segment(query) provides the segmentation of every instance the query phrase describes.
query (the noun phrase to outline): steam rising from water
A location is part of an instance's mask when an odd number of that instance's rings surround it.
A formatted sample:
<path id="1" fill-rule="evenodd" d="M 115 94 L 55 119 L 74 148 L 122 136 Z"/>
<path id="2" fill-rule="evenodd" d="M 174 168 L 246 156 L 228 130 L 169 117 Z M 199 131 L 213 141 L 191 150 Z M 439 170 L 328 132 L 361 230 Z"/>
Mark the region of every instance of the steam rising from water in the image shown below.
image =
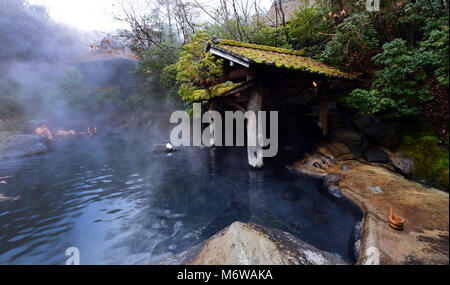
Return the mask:
<path id="1" fill-rule="evenodd" d="M 90 52 L 89 47 L 90 43 L 100 40 L 102 35 L 97 32 L 82 32 L 54 23 L 49 17 L 45 8 L 28 4 L 26 0 L 3 0 L 0 4 L 0 96 L 3 106 L 0 106 L 0 120 L 9 119 L 18 115 L 32 119 L 46 120 L 61 123 L 77 120 L 104 120 L 112 117 L 117 110 L 108 106 L 97 106 L 99 102 L 94 102 L 93 97 L 110 95 L 117 90 L 122 96 L 135 92 L 138 85 L 129 73 L 134 64 L 131 60 L 123 60 L 119 66 L 119 60 L 112 57 L 107 60 Z M 85 70 L 80 70 L 80 62 L 84 64 Z M 105 86 L 112 89 L 105 90 Z M 124 86 L 131 87 L 127 90 Z M 94 64 L 100 62 L 104 64 Z"/>

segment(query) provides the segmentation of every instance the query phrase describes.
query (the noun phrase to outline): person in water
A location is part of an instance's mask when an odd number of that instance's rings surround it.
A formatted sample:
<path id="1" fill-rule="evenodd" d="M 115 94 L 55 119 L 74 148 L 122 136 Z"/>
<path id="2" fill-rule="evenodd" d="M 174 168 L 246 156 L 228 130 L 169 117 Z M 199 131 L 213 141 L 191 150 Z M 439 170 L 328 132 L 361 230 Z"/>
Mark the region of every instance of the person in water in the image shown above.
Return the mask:
<path id="1" fill-rule="evenodd" d="M 88 130 L 88 135 L 90 136 L 94 136 L 96 134 L 97 130 L 98 129 L 94 126 L 93 128 L 89 127 Z"/>
<path id="2" fill-rule="evenodd" d="M 13 201 L 22 199 L 22 197 L 20 195 L 18 196 L 9 197 L 5 196 L 4 195 L 0 193 L 0 202 L 11 200 Z"/>
<path id="3" fill-rule="evenodd" d="M 7 182 L 5 180 L 13 177 L 11 176 L 3 176 L 5 177 L 0 177 L 0 184 L 7 184 Z"/>
<path id="4" fill-rule="evenodd" d="M 22 198 L 21 196 L 7 197 L 0 193 L 0 202 L 11 200 L 20 200 Z M 7 182 L 2 179 L 7 179 L 13 177 L 11 176 L 6 176 L 4 177 L 0 177 L 0 184 L 7 184 Z"/>
<path id="5" fill-rule="evenodd" d="M 50 140 L 53 140 L 53 136 L 49 129 L 47 128 L 45 124 L 41 124 L 41 126 L 36 129 L 35 132 L 38 136 L 46 137 Z"/>
<path id="6" fill-rule="evenodd" d="M 56 137 L 61 137 L 74 136 L 78 134 L 73 130 L 68 130 L 66 131 L 62 130 L 58 130 L 55 134 Z"/>

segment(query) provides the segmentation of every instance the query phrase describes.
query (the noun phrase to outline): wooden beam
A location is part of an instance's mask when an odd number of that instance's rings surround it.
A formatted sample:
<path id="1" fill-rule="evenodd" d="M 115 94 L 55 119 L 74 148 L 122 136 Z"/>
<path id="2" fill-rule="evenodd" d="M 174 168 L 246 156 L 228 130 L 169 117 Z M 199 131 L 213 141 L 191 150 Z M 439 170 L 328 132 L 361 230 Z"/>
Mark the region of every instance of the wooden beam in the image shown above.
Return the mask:
<path id="1" fill-rule="evenodd" d="M 210 47 L 209 52 L 218 56 L 229 60 L 233 62 L 241 65 L 248 68 L 249 66 L 249 62 L 248 60 L 244 60 L 233 56 L 223 52 L 219 50 L 214 48 L 215 47 Z"/>
<path id="2" fill-rule="evenodd" d="M 209 117 L 210 131 L 210 147 L 218 145 L 217 144 L 217 138 L 215 132 L 216 132 L 217 124 L 214 120 L 214 117 L 212 116 Z M 217 109 L 217 103 L 214 99 L 210 101 L 209 107 L 209 111 L 216 111 Z M 221 127 L 220 125 L 219 127 Z"/>
<path id="3" fill-rule="evenodd" d="M 328 133 L 328 128 L 327 107 L 327 102 L 326 87 L 324 83 L 323 85 L 319 86 L 316 88 L 318 95 L 318 116 L 319 126 L 322 130 L 323 137 L 324 135 L 325 137 Z"/>
<path id="4" fill-rule="evenodd" d="M 298 88 L 313 87 L 313 80 L 297 79 L 282 79 L 277 81 L 276 81 L 271 84 L 272 87 L 277 88 Z"/>
<path id="5" fill-rule="evenodd" d="M 248 102 L 249 98 L 246 96 L 238 96 L 240 97 L 234 96 L 228 96 L 225 101 L 227 103 L 233 103 Z"/>
<path id="6" fill-rule="evenodd" d="M 260 142 L 260 137 L 258 133 L 258 111 L 261 111 L 262 108 L 263 92 L 264 89 L 258 84 L 253 87 L 250 95 L 250 99 L 247 107 L 248 111 L 253 111 L 254 115 L 247 117 L 247 143 L 248 161 L 249 165 L 255 168 L 261 168 L 263 165 L 262 146 Z"/>
<path id="7" fill-rule="evenodd" d="M 223 76 L 214 81 L 217 83 L 222 83 L 228 81 L 232 81 L 238 79 L 245 79 L 252 75 L 252 73 L 249 69 L 240 67 L 238 68 L 236 68 L 228 72 Z"/>
<path id="8" fill-rule="evenodd" d="M 227 81 L 232 81 L 240 79 L 246 79 L 252 76 L 252 72 L 246 68 L 239 67 L 232 70 L 227 73 L 223 76 L 214 80 L 212 80 L 208 79 L 205 83 L 204 81 L 195 82 L 194 85 L 203 87 L 208 86 L 212 86 L 218 84 L 223 83 Z"/>

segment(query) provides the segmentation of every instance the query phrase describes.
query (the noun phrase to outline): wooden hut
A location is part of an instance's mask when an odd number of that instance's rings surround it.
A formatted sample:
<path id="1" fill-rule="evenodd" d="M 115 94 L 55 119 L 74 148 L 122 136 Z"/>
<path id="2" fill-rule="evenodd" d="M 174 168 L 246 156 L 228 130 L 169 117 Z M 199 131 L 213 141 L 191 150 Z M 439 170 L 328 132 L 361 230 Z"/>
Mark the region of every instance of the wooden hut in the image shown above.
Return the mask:
<path id="1" fill-rule="evenodd" d="M 216 80 L 210 100 L 210 110 L 215 110 L 218 101 L 229 105 L 239 110 L 251 110 L 255 112 L 262 110 L 263 100 L 275 96 L 280 96 L 280 91 L 284 88 L 294 88 L 299 89 L 312 88 L 318 97 L 318 122 L 324 136 L 328 134 L 327 112 L 327 88 L 332 80 L 350 80 L 355 79 L 351 74 L 344 72 L 313 59 L 303 56 L 305 51 L 292 50 L 246 43 L 229 40 L 212 40 L 206 47 L 207 51 L 224 60 L 224 76 Z M 261 154 L 262 146 L 257 147 L 248 147 L 248 161 L 251 166 L 259 168 L 263 166 L 263 158 Z M 249 133 L 254 129 L 247 127 L 247 137 L 258 137 L 258 134 Z"/>

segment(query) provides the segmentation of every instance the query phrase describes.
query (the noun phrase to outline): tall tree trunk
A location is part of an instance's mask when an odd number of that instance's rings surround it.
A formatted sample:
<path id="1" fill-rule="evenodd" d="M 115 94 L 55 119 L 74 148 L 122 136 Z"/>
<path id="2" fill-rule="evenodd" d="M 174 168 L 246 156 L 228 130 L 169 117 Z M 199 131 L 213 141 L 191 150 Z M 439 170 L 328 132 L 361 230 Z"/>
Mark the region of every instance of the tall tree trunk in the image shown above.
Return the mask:
<path id="1" fill-rule="evenodd" d="M 278 0 L 279 6 L 280 11 L 281 15 L 282 24 L 286 39 L 287 42 L 290 43 L 291 43 L 290 39 L 286 26 L 285 16 L 284 11 L 283 9 L 281 0 Z"/>
<path id="2" fill-rule="evenodd" d="M 232 31 L 231 30 L 229 22 L 229 17 L 228 13 L 226 0 L 221 0 L 222 5 L 224 12 L 225 22 L 226 28 L 228 31 Z"/>

